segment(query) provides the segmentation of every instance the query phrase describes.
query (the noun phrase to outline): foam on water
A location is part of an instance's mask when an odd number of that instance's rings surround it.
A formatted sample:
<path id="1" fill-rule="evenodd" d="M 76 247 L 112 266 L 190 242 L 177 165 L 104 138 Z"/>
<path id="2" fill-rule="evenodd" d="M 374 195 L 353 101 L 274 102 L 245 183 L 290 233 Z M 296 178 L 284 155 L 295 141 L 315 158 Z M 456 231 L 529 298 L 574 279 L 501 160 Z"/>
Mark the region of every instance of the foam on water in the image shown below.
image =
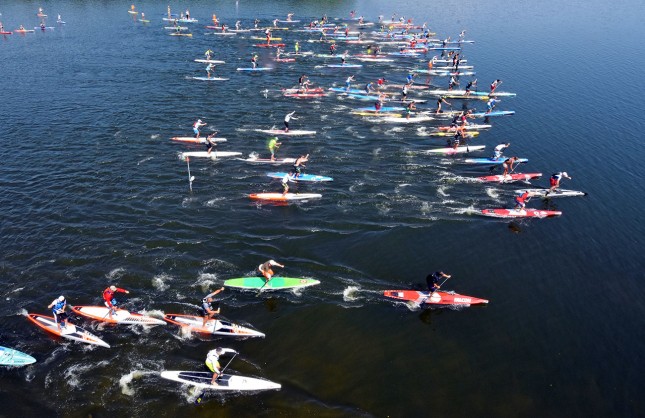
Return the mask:
<path id="1" fill-rule="evenodd" d="M 119 379 L 119 385 L 121 389 L 121 393 L 127 396 L 135 396 L 135 390 L 131 387 L 131 383 L 135 380 L 139 379 L 144 376 L 149 375 L 155 375 L 160 373 L 156 371 L 144 370 L 134 370 L 123 376 Z"/>
<path id="2" fill-rule="evenodd" d="M 156 275 L 154 276 L 152 280 L 152 286 L 156 289 L 163 292 L 163 291 L 167 290 L 170 286 L 169 282 L 173 281 L 174 279 L 173 277 L 165 273 L 160 273 L 162 274 Z"/>
<path id="3" fill-rule="evenodd" d="M 117 268 L 112 270 L 104 276 L 110 281 L 117 281 L 121 279 L 125 273 L 126 272 L 125 268 Z"/>
<path id="4" fill-rule="evenodd" d="M 361 297 L 357 294 L 361 291 L 359 286 L 347 286 L 343 291 L 343 300 L 346 302 L 352 302 L 357 300 Z"/>
<path id="5" fill-rule="evenodd" d="M 500 196 L 499 190 L 491 187 L 487 187 L 485 190 L 487 195 L 492 198 L 496 201 L 499 202 L 501 201 Z"/>

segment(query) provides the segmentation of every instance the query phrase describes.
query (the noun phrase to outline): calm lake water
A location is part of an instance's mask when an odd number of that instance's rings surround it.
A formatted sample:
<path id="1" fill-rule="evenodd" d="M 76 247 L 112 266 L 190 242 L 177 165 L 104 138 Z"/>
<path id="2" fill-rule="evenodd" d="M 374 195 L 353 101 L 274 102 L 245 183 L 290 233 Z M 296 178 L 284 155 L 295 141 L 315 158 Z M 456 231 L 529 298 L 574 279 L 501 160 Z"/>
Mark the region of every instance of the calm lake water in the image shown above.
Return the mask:
<path id="1" fill-rule="evenodd" d="M 199 23 L 189 25 L 193 38 L 169 37 L 162 20 L 168 4 L 149 1 L 135 4 L 151 23 L 135 22 L 126 2 L 8 2 L 0 3 L 0 19 L 7 30 L 38 25 L 37 8 L 42 5 L 54 30 L 0 37 L 0 297 L 0 344 L 32 354 L 39 362 L 26 368 L 0 370 L 0 401 L 7 416 L 316 416 L 328 417 L 509 416 L 644 416 L 645 293 L 641 211 L 644 182 L 642 134 L 644 8 L 643 2 L 492 2 L 414 3 L 382 1 L 249 1 L 170 3 L 174 13 L 189 9 Z M 340 86 L 354 73 L 358 87 L 383 76 L 393 83 L 403 82 L 408 70 L 425 67 L 427 58 L 366 65 L 360 70 L 314 68 L 330 60 L 300 57 L 295 63 L 274 63 L 271 51 L 252 47 L 251 35 L 213 36 L 205 27 L 213 13 L 232 27 L 238 19 L 248 28 L 257 16 L 262 26 L 291 12 L 304 21 L 323 16 L 346 18 L 351 10 L 371 21 L 396 13 L 427 25 L 442 38 L 467 30 L 463 56 L 474 66 L 481 90 L 496 78 L 504 80 L 500 90 L 517 92 L 517 98 L 503 98 L 497 109 L 517 111 L 514 116 L 490 119 L 494 126 L 470 144 L 485 144 L 487 157 L 497 143 L 511 142 L 510 154 L 530 159 L 523 172 L 543 172 L 537 187 L 547 186 L 550 173 L 567 170 L 573 180 L 563 180 L 563 188 L 586 191 L 589 196 L 541 202 L 534 198 L 528 206 L 561 210 L 562 217 L 512 222 L 478 216 L 481 208 L 510 207 L 517 185 L 480 184 L 471 180 L 490 171 L 424 152 L 445 142 L 427 135 L 442 121 L 410 126 L 374 122 L 351 115 L 351 110 L 371 104 L 335 96 L 310 101 L 282 97 L 280 89 L 296 85 L 301 73 L 321 87 Z M 105 326 L 79 318 L 76 322 L 106 340 L 113 348 L 96 348 L 52 338 L 26 320 L 26 312 L 49 314 L 48 303 L 62 293 L 72 305 L 99 305 L 102 289 L 113 283 L 131 290 L 124 307 L 157 316 L 167 313 L 193 314 L 201 298 L 229 278 L 253 275 L 258 264 L 271 258 L 285 264 L 284 276 L 317 278 L 322 284 L 298 292 L 250 293 L 227 289 L 221 299 L 223 316 L 267 333 L 265 339 L 236 341 L 182 334 L 176 327 Z M 193 191 L 189 192 L 187 167 L 177 154 L 202 147 L 171 143 L 170 136 L 189 135 L 197 117 L 208 123 L 204 130 L 229 139 L 217 149 L 267 155 L 265 135 L 254 130 L 281 126 L 285 113 L 297 110 L 291 128 L 317 130 L 317 136 L 284 138 L 279 157 L 311 154 L 306 172 L 334 177 L 331 183 L 293 185 L 296 192 L 321 193 L 323 198 L 281 207 L 250 202 L 248 193 L 281 190 L 280 182 L 264 175 L 275 169 L 239 161 L 192 159 Z M 229 369 L 281 383 L 282 390 L 249 395 L 211 395 L 200 405 L 194 405 L 195 391 L 158 377 L 161 370 L 202 370 L 206 352 L 217 346 L 231 347 L 241 352 Z M 427 273 L 441 269 L 453 275 L 443 288 L 491 300 L 489 306 L 458 309 L 422 309 L 383 299 L 383 289 L 421 288 Z M 205 75 L 204 65 L 192 62 L 209 48 L 225 63 L 214 70 L 228 82 L 204 83 L 191 78 Z M 316 36 L 292 30 L 273 32 L 283 38 L 288 52 L 299 39 L 302 51 L 326 52 L 329 45 L 305 41 Z M 235 68 L 248 66 L 252 51 L 274 69 L 261 74 L 239 73 Z M 433 107 L 432 96 L 413 92 L 414 97 L 430 101 L 421 108 Z M 360 45 L 339 45 L 339 51 L 361 52 Z M 445 88 L 446 78 L 432 78 L 431 84 Z M 55 24 L 59 12 L 67 24 Z M 482 111 L 484 101 L 470 103 Z"/>

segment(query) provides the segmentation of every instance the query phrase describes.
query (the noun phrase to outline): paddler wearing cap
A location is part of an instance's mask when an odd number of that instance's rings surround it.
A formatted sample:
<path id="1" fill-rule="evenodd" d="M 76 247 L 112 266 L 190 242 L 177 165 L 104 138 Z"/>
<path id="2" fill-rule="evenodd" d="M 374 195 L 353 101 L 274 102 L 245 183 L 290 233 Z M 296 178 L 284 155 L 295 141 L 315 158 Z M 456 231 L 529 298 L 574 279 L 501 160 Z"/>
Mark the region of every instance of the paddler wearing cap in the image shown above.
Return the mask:
<path id="1" fill-rule="evenodd" d="M 224 354 L 227 353 L 238 354 L 235 350 L 228 348 L 221 348 L 219 347 L 209 351 L 206 358 L 205 363 L 208 368 L 213 374 L 211 382 L 212 385 L 217 385 L 216 380 L 221 375 L 222 369 L 218 359 Z"/>
<path id="2" fill-rule="evenodd" d="M 550 188 L 548 192 L 546 193 L 547 195 L 552 192 L 553 192 L 560 186 L 560 182 L 563 177 L 568 179 L 572 179 L 571 178 L 567 173 L 568 172 L 560 172 L 553 174 L 550 178 Z"/>
<path id="3" fill-rule="evenodd" d="M 107 307 L 110 309 L 109 313 L 109 317 L 112 318 L 112 314 L 116 311 L 116 306 L 118 305 L 118 301 L 114 297 L 114 293 L 124 293 L 128 294 L 131 293 L 127 290 L 112 285 L 108 287 L 103 291 L 103 297 L 106 308 Z"/>
<path id="4" fill-rule="evenodd" d="M 275 153 L 282 143 L 278 141 L 278 137 L 272 137 L 271 139 L 270 137 L 268 144 L 268 148 L 271 154 L 271 158 L 270 156 L 271 161 L 275 161 Z"/>
<path id="5" fill-rule="evenodd" d="M 200 134 L 200 128 L 207 125 L 206 123 L 203 123 L 201 119 L 198 119 L 193 125 L 193 131 L 195 135 L 195 138 L 199 138 Z"/>
<path id="6" fill-rule="evenodd" d="M 48 305 L 48 308 L 52 310 L 54 317 L 58 327 L 58 330 L 61 331 L 61 321 L 63 322 L 62 326 L 66 327 L 68 323 L 68 316 L 65 310 L 67 306 L 65 297 L 61 295 L 59 297 L 52 301 L 52 303 Z"/>

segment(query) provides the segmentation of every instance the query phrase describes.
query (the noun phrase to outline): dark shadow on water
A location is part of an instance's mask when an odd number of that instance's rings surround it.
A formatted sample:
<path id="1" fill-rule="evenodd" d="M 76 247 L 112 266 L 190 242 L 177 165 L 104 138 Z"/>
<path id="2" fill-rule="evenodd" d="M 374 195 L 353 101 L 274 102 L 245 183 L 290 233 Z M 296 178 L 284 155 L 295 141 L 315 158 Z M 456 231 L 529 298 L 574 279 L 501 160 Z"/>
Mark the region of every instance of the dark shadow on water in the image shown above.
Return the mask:
<path id="1" fill-rule="evenodd" d="M 271 298 L 265 300 L 264 303 L 267 310 L 267 311 L 272 312 L 276 312 L 278 309 L 278 299 L 276 298 L 271 297 Z"/>

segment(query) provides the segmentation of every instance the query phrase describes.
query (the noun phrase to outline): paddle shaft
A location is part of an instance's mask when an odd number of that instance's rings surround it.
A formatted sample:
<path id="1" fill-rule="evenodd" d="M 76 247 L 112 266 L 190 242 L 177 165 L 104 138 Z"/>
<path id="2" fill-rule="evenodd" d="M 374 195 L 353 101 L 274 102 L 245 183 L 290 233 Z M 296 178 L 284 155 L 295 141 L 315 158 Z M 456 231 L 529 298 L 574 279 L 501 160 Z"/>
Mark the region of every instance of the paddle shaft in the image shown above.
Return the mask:
<path id="1" fill-rule="evenodd" d="M 422 300 L 419 304 L 420 305 L 421 305 L 427 301 L 427 300 L 433 296 L 436 291 L 436 290 L 432 292 Z M 451 276 L 449 277 L 447 277 L 438 287 L 440 288 Z"/>
<path id="2" fill-rule="evenodd" d="M 224 368 L 221 369 L 216 380 L 220 378 L 223 374 L 224 370 L 227 368 L 238 353 L 236 352 L 229 361 Z M 195 404 L 198 404 L 202 402 L 202 400 L 206 393 L 206 391 L 202 391 L 197 397 L 195 400 Z"/>

